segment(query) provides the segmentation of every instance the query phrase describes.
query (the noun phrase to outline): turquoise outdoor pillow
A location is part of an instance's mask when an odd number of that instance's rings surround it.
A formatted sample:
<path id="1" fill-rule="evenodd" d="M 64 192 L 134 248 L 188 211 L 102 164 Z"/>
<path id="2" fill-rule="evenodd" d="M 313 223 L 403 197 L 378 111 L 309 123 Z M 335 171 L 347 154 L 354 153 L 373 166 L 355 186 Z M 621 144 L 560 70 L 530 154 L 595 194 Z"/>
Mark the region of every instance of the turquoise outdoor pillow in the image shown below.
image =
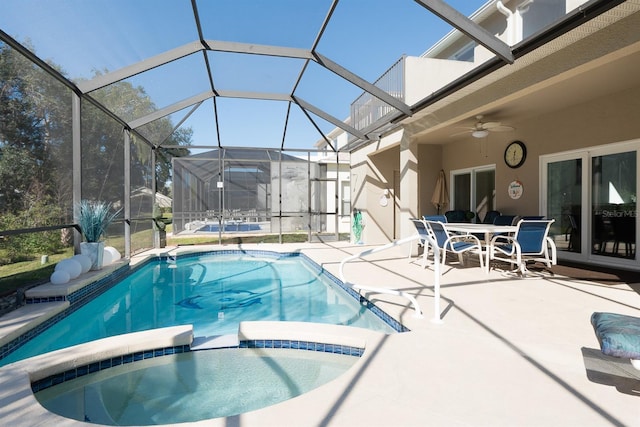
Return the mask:
<path id="1" fill-rule="evenodd" d="M 640 318 L 626 315 L 612 313 L 596 312 L 591 315 L 591 322 L 599 342 L 602 353 L 606 355 L 623 358 L 636 359 L 640 359 Z"/>

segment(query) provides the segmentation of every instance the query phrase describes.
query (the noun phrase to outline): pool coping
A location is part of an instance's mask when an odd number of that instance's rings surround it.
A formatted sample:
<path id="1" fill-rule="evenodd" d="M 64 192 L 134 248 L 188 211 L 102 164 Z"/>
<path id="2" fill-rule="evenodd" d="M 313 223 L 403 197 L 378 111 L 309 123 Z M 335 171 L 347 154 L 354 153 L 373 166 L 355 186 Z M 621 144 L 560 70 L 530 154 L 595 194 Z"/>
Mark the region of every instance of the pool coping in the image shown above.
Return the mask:
<path id="1" fill-rule="evenodd" d="M 130 261 L 123 259 L 104 267 L 100 270 L 90 271 L 66 283 L 56 285 L 49 282 L 27 290 L 25 294 L 25 304 L 7 313 L 0 317 L 0 349 L 8 345 L 66 310 L 75 302 L 80 302 L 91 294 L 91 286 L 99 286 L 99 282 L 108 278 L 115 272 L 122 269 L 123 271 L 130 267 Z M 71 294 L 75 297 L 70 298 Z"/>
<path id="2" fill-rule="evenodd" d="M 20 426 L 50 425 L 54 423 L 59 426 L 72 425 L 79 425 L 78 421 L 68 419 L 48 411 L 40 405 L 31 389 L 31 383 L 67 370 L 111 357 L 147 350 L 151 348 L 167 347 L 179 345 L 189 345 L 193 340 L 193 333 L 191 325 L 187 325 L 135 333 L 107 338 L 63 349 L 15 362 L 0 368 L 0 374 L 2 378 L 2 386 L 0 390 L 0 418 L 9 425 Z"/>
<path id="3" fill-rule="evenodd" d="M 67 309 L 70 305 L 69 301 L 58 301 L 56 302 L 49 302 L 34 304 L 23 306 L 6 314 L 0 318 L 0 348 L 10 343 Z"/>
<path id="4" fill-rule="evenodd" d="M 64 426 L 87 425 L 79 421 L 71 420 L 49 412 L 38 403 L 32 387 L 36 381 L 59 381 L 66 376 L 80 376 L 90 369 L 94 370 L 116 365 L 129 356 L 139 359 L 175 353 L 181 345 L 188 345 L 190 350 L 196 350 L 191 324 L 110 337 L 36 356 L 0 367 L 0 377 L 2 384 L 0 395 L 0 419 L 16 426 L 48 425 L 55 423 Z M 94 294 L 103 292 L 110 288 L 109 278 L 116 276 L 118 281 L 148 263 L 165 258 L 225 253 L 236 254 L 244 252 L 266 256 L 299 256 L 310 263 L 311 267 L 324 273 L 335 283 L 338 278 L 305 253 L 288 248 L 258 247 L 247 249 L 235 247 L 177 247 L 148 252 L 106 267 L 99 271 L 90 273 L 62 287 L 48 284 L 32 291 L 29 296 L 38 300 L 20 308 L 30 313 L 15 313 L 14 323 L 21 326 L 10 336 L 25 336 L 68 311 L 82 306 Z M 305 322 L 254 322 L 240 322 L 236 341 L 242 346 L 261 348 L 289 348 L 302 351 L 310 350 L 346 354 L 361 357 L 355 364 L 360 365 L 365 357 L 366 337 L 375 337 L 372 342 L 379 341 L 384 333 L 356 327 Z M 223 419 L 204 420 L 191 425 L 209 425 Z M 336 283 L 349 294 L 356 292 Z M 377 306 L 365 299 L 366 306 Z M 217 337 L 201 337 L 218 341 Z M 75 294 L 81 297 L 68 297 Z M 0 338 L 9 339 L 9 335 Z"/>
<path id="5" fill-rule="evenodd" d="M 90 271 L 64 284 L 53 284 L 50 282 L 28 289 L 25 293 L 25 298 L 28 304 L 36 304 L 46 302 L 65 300 L 71 295 L 86 288 L 97 282 L 108 277 L 121 268 L 129 267 L 129 260 L 124 259 L 99 269 L 101 270 Z"/>
<path id="6" fill-rule="evenodd" d="M 38 381 L 91 365 L 106 359 L 135 354 L 143 354 L 155 349 L 173 348 L 181 346 L 191 346 L 194 339 L 192 325 L 182 325 L 110 337 L 44 354 L 12 363 L 0 368 L 2 383 L 0 390 L 0 418 L 9 425 L 17 427 L 55 424 L 59 427 L 87 425 L 83 422 L 66 418 L 50 412 L 40 405 L 32 390 L 32 384 Z M 297 322 L 240 322 L 238 336 L 241 341 L 257 342 L 292 341 L 308 343 L 322 343 L 330 346 L 318 351 L 332 351 L 332 346 L 344 346 L 362 350 L 361 355 L 365 354 L 368 341 L 385 335 L 374 331 L 346 326 Z M 211 425 L 212 420 L 196 421 L 188 425 Z M 259 348 L 274 348 L 268 345 L 259 345 Z M 318 350 L 310 348 L 300 348 L 299 350 Z"/>
<path id="7" fill-rule="evenodd" d="M 64 284 L 54 285 L 49 282 L 25 291 L 25 300 L 26 304 L 0 317 L 0 356 L 4 357 L 39 333 L 39 329 L 47 328 L 50 322 L 55 322 L 57 317 L 67 315 L 69 310 L 75 310 L 97 294 L 106 291 L 109 283 L 114 283 L 130 272 L 130 260 L 121 260 L 99 270 L 86 273 Z"/>
<path id="8" fill-rule="evenodd" d="M 608 286 L 556 276 L 535 275 L 525 280 L 492 269 L 489 275 L 480 274 L 478 268 L 459 268 L 453 264 L 442 276 L 443 297 L 447 304 L 442 310 L 443 323 L 436 323 L 414 317 L 412 309 L 404 300 L 388 296 L 373 299 L 376 304 L 405 323 L 412 330 L 406 333 L 367 337 L 366 350 L 353 367 L 341 376 L 314 390 L 278 404 L 235 416 L 208 420 L 198 426 L 222 427 L 294 425 L 298 426 L 453 425 L 557 425 L 559 420 L 568 420 L 575 425 L 637 425 L 637 395 L 626 391 L 630 380 L 637 381 L 637 373 L 627 361 L 609 358 L 601 354 L 588 319 L 594 310 L 618 312 L 637 316 L 640 298 L 628 285 Z M 391 283 L 399 289 L 410 291 L 426 307 L 432 302 L 431 269 L 424 269 L 416 258 L 408 260 L 405 248 L 395 248 L 390 254 L 384 253 L 350 265 L 349 274 L 359 283 L 386 287 Z M 226 246 L 231 247 L 300 251 L 337 275 L 344 256 L 362 252 L 364 246 L 339 242 L 328 244 L 251 244 Z M 19 411 L 19 426 L 49 426 L 57 422 L 62 426 L 90 426 L 51 415 L 37 418 L 19 406 L 6 409 Z M 167 253 L 168 248 L 134 256 L 132 264 L 149 258 L 148 254 Z M 0 370 L 0 398 L 4 396 L 5 371 Z M 11 390 L 32 396 L 32 390 Z"/>
<path id="9" fill-rule="evenodd" d="M 337 286 L 353 298 L 358 300 L 384 322 L 399 333 L 408 332 L 404 324 L 343 283 L 334 275 L 301 251 L 282 250 L 272 247 L 244 249 L 236 247 L 196 246 L 183 247 L 177 246 L 146 252 L 131 259 L 124 259 L 104 267 L 97 271 L 91 271 L 67 283 L 59 285 L 47 283 L 28 290 L 26 294 L 27 304 L 11 312 L 0 318 L 0 355 L 7 355 L 27 341 L 34 335 L 39 333 L 38 329 L 46 327 L 48 322 L 53 322 L 57 316 L 66 316 L 69 310 L 78 309 L 96 295 L 105 291 L 113 284 L 150 262 L 177 257 L 202 256 L 209 254 L 237 254 L 246 253 L 274 257 L 284 256 L 299 257 L 309 263 L 311 267 L 322 273 Z"/>

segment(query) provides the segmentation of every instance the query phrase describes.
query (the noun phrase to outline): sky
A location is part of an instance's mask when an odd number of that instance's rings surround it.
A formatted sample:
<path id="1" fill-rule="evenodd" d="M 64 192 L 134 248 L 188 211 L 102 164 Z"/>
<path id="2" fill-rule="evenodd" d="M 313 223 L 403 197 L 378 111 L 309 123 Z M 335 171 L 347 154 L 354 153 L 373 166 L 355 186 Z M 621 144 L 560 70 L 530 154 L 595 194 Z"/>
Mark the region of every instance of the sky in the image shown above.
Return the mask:
<path id="1" fill-rule="evenodd" d="M 3 0 L 0 28 L 19 41 L 31 43 L 37 55 L 60 65 L 71 79 L 90 79 L 95 71 L 113 71 L 199 39 L 189 0 Z M 372 83 L 403 55 L 419 56 L 452 29 L 413 0 L 340 0 L 317 46 L 317 52 Z M 205 39 L 310 49 L 331 5 L 331 0 L 198 0 L 197 5 Z M 311 61 L 304 69 L 304 60 L 215 52 L 207 53 L 213 72 L 213 79 L 217 89 L 290 94 L 302 69 L 304 74 L 295 92 L 296 96 L 341 120 L 348 118 L 350 105 L 363 91 Z M 195 145 L 217 145 L 219 132 L 221 145 L 280 147 L 286 125 L 285 148 L 311 148 L 322 136 L 297 106 L 279 101 L 252 101 L 229 98 L 216 98 L 219 129 L 215 127 L 214 102 L 204 102 L 183 124 L 193 127 Z M 199 53 L 128 79 L 133 85 L 143 87 L 159 109 L 210 89 L 203 56 Z M 468 17 L 486 2 L 478 0 L 448 0 L 449 4 Z M 334 125 L 312 115 L 323 132 L 328 133 Z M 172 115 L 175 124 L 189 110 Z"/>

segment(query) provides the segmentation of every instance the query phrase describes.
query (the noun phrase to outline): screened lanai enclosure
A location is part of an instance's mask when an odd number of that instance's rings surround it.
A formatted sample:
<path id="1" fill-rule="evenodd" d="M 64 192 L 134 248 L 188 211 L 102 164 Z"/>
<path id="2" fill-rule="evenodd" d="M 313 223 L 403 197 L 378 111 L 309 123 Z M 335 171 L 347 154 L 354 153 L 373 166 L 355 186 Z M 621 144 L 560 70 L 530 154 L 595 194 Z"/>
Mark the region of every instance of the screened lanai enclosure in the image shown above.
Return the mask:
<path id="1" fill-rule="evenodd" d="M 213 150 L 198 154 L 173 158 L 173 232 L 182 235 L 209 233 L 277 233 L 288 232 L 316 234 L 327 230 L 326 220 L 336 221 L 338 212 L 326 212 L 327 185 L 335 185 L 338 181 L 329 179 L 322 172 L 322 166 L 312 161 L 309 154 L 304 157 L 293 156 L 278 150 L 237 148 Z"/>
<path id="2" fill-rule="evenodd" d="M 338 237 L 340 226 L 349 231 L 348 151 L 359 143 L 376 141 L 392 121 L 412 114 L 401 93 L 377 78 L 407 53 L 416 54 L 455 27 L 501 54 L 492 37 L 482 34 L 466 16 L 483 2 L 455 2 L 460 11 L 442 1 L 376 1 L 363 9 L 361 2 L 330 0 L 303 2 L 114 0 L 68 1 L 4 0 L 0 20 L 0 211 L 0 260 L 5 265 L 74 247 L 77 252 L 82 232 L 77 225 L 76 208 L 82 200 L 106 201 L 119 214 L 107 233 L 109 242 L 126 256 L 154 246 L 155 217 L 168 219 L 175 234 L 186 232 L 244 232 L 317 234 L 329 231 Z M 384 22 L 390 14 L 416 29 L 410 34 L 391 30 L 384 46 L 371 42 L 372 22 Z M 344 144 L 327 136 L 334 129 L 343 129 L 350 137 Z M 355 114 L 360 124 L 354 128 L 346 117 Z"/>
<path id="3" fill-rule="evenodd" d="M 161 233 L 213 236 L 213 242 L 232 235 L 297 233 L 311 240 L 318 235 L 349 238 L 352 196 L 356 190 L 350 185 L 349 155 L 356 147 L 375 142 L 426 103 L 404 98 L 402 63 L 407 54 L 417 56 L 447 33 L 458 30 L 469 45 L 483 45 L 504 63 L 514 60 L 508 47 L 467 18 L 483 1 L 402 0 L 373 0 L 366 3 L 350 0 L 278 1 L 124 0 L 4 0 L 0 18 L 0 278 L 48 267 L 78 250 L 83 236 L 76 213 L 82 200 L 106 202 L 117 215 L 106 234 L 107 242 L 127 257 L 162 244 Z M 335 129 L 348 136 L 344 141 L 335 136 Z"/>

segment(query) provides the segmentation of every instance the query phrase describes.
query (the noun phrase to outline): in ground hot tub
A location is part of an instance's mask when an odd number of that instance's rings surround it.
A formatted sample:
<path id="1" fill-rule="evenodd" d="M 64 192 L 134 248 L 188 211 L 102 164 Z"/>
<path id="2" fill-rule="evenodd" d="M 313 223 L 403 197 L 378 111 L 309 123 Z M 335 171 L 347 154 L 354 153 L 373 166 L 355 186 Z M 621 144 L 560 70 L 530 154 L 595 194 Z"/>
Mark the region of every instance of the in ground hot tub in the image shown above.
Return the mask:
<path id="1" fill-rule="evenodd" d="M 36 398 L 47 410 L 71 419 L 107 425 L 158 425 L 197 421 L 235 415 L 269 406 L 287 400 L 316 388 L 338 377 L 355 364 L 362 350 L 340 346 L 295 341 L 283 344 L 285 348 L 237 348 L 191 351 L 146 359 L 143 352 L 134 363 L 135 354 L 114 366 L 52 385 L 64 378 L 73 377 L 72 373 L 57 374 L 56 378 L 46 378 L 33 385 Z M 87 372 L 93 369 L 89 366 L 76 368 L 76 372 Z M 99 369 L 102 364 L 93 364 L 95 369 Z M 108 364 L 115 364 L 112 358 Z"/>

